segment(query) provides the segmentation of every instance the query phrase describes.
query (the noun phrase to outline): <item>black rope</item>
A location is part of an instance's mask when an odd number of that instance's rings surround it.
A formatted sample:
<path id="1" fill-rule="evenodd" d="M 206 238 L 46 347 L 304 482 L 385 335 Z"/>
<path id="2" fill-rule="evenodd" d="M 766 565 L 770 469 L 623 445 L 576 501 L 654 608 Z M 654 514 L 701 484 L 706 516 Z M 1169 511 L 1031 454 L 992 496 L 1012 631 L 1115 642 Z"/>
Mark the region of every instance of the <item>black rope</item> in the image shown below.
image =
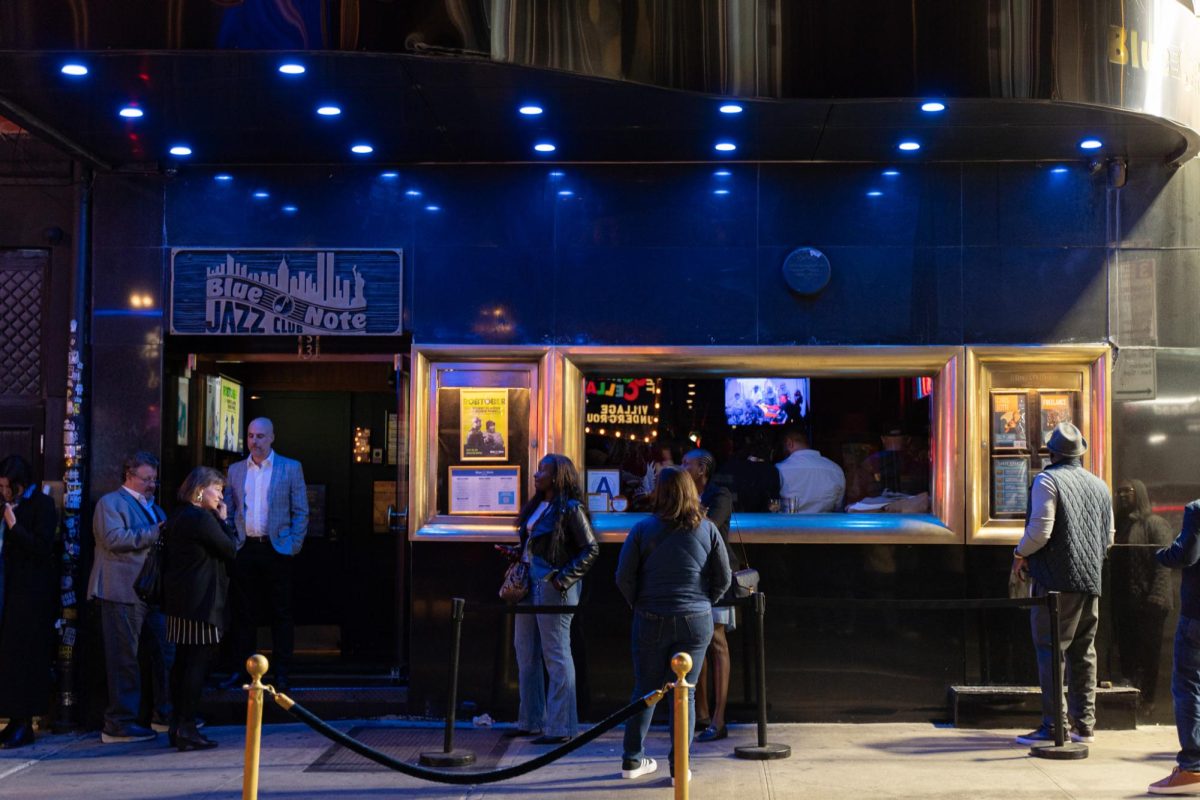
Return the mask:
<path id="1" fill-rule="evenodd" d="M 517 777 L 549 764 L 583 746 L 627 720 L 647 705 L 652 705 L 658 701 L 657 691 L 637 699 L 564 744 L 521 764 L 497 770 L 469 772 L 445 772 L 417 766 L 398 760 L 364 744 L 350 736 L 335 729 L 298 703 L 287 706 L 281 695 L 275 695 L 276 702 L 297 719 L 327 738 L 376 763 L 414 778 L 448 784 L 467 785 L 497 782 Z"/>
<path id="2" fill-rule="evenodd" d="M 941 610 L 965 610 L 1015 608 L 1029 608 L 1047 605 L 1046 597 L 1019 598 L 947 599 L 837 598 L 800 598 L 771 595 L 771 607 L 806 608 L 824 609 L 833 608 L 887 608 Z"/>

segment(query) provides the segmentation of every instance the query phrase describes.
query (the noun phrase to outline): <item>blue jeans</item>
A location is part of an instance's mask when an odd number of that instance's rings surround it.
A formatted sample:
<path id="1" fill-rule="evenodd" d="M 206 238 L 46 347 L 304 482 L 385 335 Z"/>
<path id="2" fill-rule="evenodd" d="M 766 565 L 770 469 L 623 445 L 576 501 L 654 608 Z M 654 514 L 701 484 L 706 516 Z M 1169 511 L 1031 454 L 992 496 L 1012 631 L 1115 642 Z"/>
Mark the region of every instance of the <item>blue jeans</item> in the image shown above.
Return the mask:
<path id="1" fill-rule="evenodd" d="M 670 666 L 671 658 L 678 652 L 687 652 L 692 658 L 692 668 L 686 676 L 688 683 L 696 684 L 713 632 L 712 611 L 708 609 L 701 612 L 683 615 L 657 615 L 640 611 L 634 611 L 632 630 L 632 645 L 635 685 L 632 699 L 637 699 L 675 679 Z M 653 715 L 654 707 L 644 707 L 625 723 L 623 757 L 632 761 L 645 756 L 644 743 Z M 688 719 L 694 724 L 695 715 L 694 688 L 688 691 Z M 672 744 L 668 759 L 674 757 L 674 713 L 668 713 Z M 670 703 L 673 699 L 669 694 L 663 701 Z M 673 710 L 673 705 L 668 705 L 669 712 Z"/>
<path id="2" fill-rule="evenodd" d="M 1172 676 L 1172 690 L 1177 731 L 1181 749 L 1177 756 L 1177 763 L 1181 769 L 1200 772 L 1200 620 L 1180 615 L 1174 643 L 1174 666 Z"/>
<path id="3" fill-rule="evenodd" d="M 160 610 L 141 601 L 126 603 L 100 600 L 101 618 L 109 702 L 104 714 L 105 726 L 115 731 L 137 721 L 141 699 L 141 683 L 138 659 L 139 642 L 143 640 L 149 645 L 152 679 L 153 718 L 168 722 L 172 715 L 169 677 L 174 658 L 175 646 L 167 641 L 165 617 Z"/>
<path id="4" fill-rule="evenodd" d="M 570 642 L 570 628 L 573 614 L 517 614 L 514 626 L 514 648 L 516 652 L 520 698 L 519 727 L 526 730 L 542 730 L 546 736 L 576 736 L 578 728 L 575 675 Z M 529 600 L 533 605 L 570 606 L 579 604 L 581 582 L 576 582 L 564 592 L 560 592 L 551 585 L 544 574 L 538 579 L 539 569 L 531 570 L 531 588 Z M 550 677 L 548 690 L 543 682 L 542 665 Z"/>

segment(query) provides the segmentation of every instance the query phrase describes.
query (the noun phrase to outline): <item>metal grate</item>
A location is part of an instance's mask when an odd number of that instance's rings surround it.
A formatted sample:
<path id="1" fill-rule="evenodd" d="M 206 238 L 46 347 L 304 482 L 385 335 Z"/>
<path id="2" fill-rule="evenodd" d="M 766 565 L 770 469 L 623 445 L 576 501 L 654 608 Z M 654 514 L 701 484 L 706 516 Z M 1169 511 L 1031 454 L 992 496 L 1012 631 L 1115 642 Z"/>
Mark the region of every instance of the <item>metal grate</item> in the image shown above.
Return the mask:
<path id="1" fill-rule="evenodd" d="M 442 750 L 444 733 L 442 728 L 412 728 L 360 726 L 350 729 L 349 735 L 369 746 L 401 761 L 417 764 L 420 753 Z M 455 731 L 454 748 L 473 751 L 477 762 L 466 772 L 496 769 L 512 740 L 501 737 L 501 731 L 489 729 L 464 729 Z M 304 772 L 386 772 L 390 770 L 334 743 L 308 767 Z"/>
<path id="2" fill-rule="evenodd" d="M 0 269 L 0 362 L 4 367 L 0 372 L 0 397 L 41 397 L 41 314 L 43 298 L 43 269 L 40 263 L 34 267 L 20 266 Z M 7 259 L 0 259 L 0 267 L 7 267 L 7 262 L 14 262 L 28 251 L 19 251 Z M 22 263 L 37 259 L 21 258 Z"/>

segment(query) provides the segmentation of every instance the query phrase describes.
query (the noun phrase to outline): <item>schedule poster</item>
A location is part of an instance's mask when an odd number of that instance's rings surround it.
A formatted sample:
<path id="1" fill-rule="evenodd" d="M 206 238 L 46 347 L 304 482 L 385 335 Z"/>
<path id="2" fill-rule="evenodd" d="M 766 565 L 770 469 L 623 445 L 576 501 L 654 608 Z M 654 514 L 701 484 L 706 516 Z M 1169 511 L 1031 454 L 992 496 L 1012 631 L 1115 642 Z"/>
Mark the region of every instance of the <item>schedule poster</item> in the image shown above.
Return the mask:
<path id="1" fill-rule="evenodd" d="M 1073 422 L 1073 410 L 1072 395 L 1064 393 L 1047 393 L 1040 396 L 1041 411 L 1041 420 L 1042 446 L 1047 445 L 1056 425 L 1065 422 Z"/>
<path id="2" fill-rule="evenodd" d="M 992 439 L 994 448 L 1007 448 L 1024 449 L 1027 445 L 1026 420 L 1026 398 L 1024 394 L 1010 394 L 994 393 L 992 397 Z"/>
<path id="3" fill-rule="evenodd" d="M 504 388 L 474 389 L 462 388 L 460 392 L 461 461 L 503 461 L 507 459 L 508 425 L 508 390 Z"/>
<path id="4" fill-rule="evenodd" d="M 520 466 L 480 468 L 449 467 L 450 498 L 449 509 L 450 514 L 517 514 L 519 509 Z"/>
<path id="5" fill-rule="evenodd" d="M 1029 484 L 1029 462 L 1026 456 L 999 456 L 992 459 L 993 514 L 1024 515 L 1027 509 Z"/>

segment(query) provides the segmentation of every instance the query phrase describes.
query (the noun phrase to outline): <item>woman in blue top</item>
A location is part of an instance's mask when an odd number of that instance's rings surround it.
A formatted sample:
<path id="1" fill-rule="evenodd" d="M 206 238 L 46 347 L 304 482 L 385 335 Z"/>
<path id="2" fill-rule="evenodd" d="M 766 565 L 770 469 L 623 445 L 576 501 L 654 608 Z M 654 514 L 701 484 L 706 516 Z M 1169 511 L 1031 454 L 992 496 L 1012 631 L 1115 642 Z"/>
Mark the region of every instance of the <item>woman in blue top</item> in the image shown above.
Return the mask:
<path id="1" fill-rule="evenodd" d="M 713 633 L 712 605 L 724 595 L 732 579 L 726 548 L 715 525 L 705 518 L 694 482 L 687 472 L 673 467 L 661 470 L 653 506 L 653 516 L 634 525 L 622 547 L 616 573 L 617 586 L 633 608 L 632 643 L 635 684 L 633 698 L 640 697 L 674 679 L 669 660 L 676 652 L 685 651 L 692 657 L 692 669 L 685 678 L 694 686 Z M 622 778 L 636 778 L 656 771 L 657 761 L 645 755 L 644 742 L 654 710 L 648 706 L 629 719 L 625 726 Z M 689 720 L 694 719 L 694 691 L 689 690 Z"/>
<path id="2" fill-rule="evenodd" d="M 524 559 L 529 565 L 531 589 L 527 601 L 535 605 L 578 606 L 582 579 L 599 553 L 599 545 L 594 536 L 584 504 L 578 472 L 569 457 L 551 453 L 542 459 L 534 475 L 535 493 L 518 516 L 519 549 L 509 551 L 511 557 Z M 514 644 L 518 664 L 520 704 L 518 727 L 510 735 L 530 735 L 541 729 L 544 735 L 532 740 L 534 744 L 561 744 L 576 735 L 578 726 L 574 670 L 570 641 L 571 613 L 516 614 Z M 549 677 L 548 692 L 542 676 L 543 661 Z"/>

